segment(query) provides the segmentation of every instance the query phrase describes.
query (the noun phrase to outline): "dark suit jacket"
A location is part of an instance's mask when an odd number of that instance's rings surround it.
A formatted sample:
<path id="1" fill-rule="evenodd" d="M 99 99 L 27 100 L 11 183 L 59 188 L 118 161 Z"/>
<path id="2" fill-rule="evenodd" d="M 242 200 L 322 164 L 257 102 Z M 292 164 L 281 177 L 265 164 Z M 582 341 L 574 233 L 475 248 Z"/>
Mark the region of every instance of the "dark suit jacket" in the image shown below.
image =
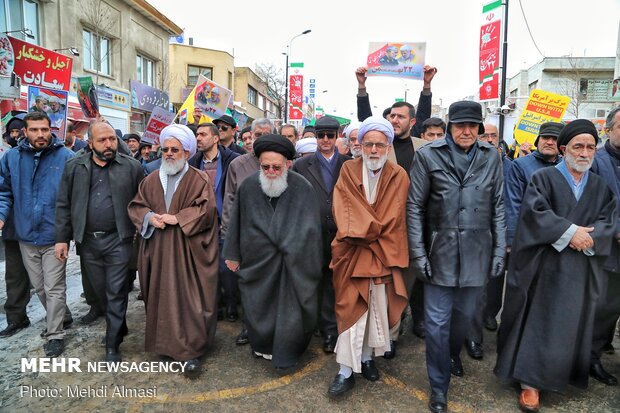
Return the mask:
<path id="1" fill-rule="evenodd" d="M 335 177 L 332 188 L 327 188 L 322 177 L 321 167 L 317 156 L 322 156 L 318 150 L 314 155 L 298 159 L 293 165 L 292 170 L 300 174 L 310 182 L 314 189 L 320 206 L 321 225 L 323 234 L 324 258 L 331 259 L 331 249 L 330 245 L 336 233 L 337 229 L 333 216 L 332 209 L 333 187 L 336 183 L 338 177 L 343 163 L 351 158 L 347 156 L 339 154 L 336 149 L 337 162 Z"/>

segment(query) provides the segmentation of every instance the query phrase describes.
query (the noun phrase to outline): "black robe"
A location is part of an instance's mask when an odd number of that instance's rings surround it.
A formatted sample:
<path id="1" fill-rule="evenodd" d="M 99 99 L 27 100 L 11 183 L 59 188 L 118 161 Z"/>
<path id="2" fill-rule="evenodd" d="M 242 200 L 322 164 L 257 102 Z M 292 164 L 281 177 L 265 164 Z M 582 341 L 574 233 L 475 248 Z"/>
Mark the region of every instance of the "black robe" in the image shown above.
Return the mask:
<path id="1" fill-rule="evenodd" d="M 616 205 L 613 194 L 602 179 L 591 172 L 578 202 L 565 178 L 557 168 L 544 168 L 533 175 L 523 199 L 506 282 L 505 300 L 498 337 L 498 355 L 495 373 L 500 379 L 520 382 L 541 390 L 564 391 L 568 383 L 582 388 L 587 388 L 594 317 L 597 300 L 604 298 L 602 265 L 610 250 L 617 217 Z M 551 246 L 572 224 L 595 228 L 590 234 L 593 238 L 595 255 L 590 257 L 567 246 L 561 253 Z"/>
<path id="2" fill-rule="evenodd" d="M 223 258 L 240 262 L 238 273 L 241 298 L 245 313 L 245 321 L 252 350 L 265 354 L 272 354 L 273 366 L 283 368 L 295 365 L 308 345 L 317 322 L 318 306 L 318 289 L 321 278 L 321 224 L 319 216 L 319 207 L 311 184 L 299 174 L 288 171 L 288 188 L 278 199 L 275 208 L 259 186 L 258 172 L 247 178 L 240 186 L 234 201 L 223 251 Z"/>

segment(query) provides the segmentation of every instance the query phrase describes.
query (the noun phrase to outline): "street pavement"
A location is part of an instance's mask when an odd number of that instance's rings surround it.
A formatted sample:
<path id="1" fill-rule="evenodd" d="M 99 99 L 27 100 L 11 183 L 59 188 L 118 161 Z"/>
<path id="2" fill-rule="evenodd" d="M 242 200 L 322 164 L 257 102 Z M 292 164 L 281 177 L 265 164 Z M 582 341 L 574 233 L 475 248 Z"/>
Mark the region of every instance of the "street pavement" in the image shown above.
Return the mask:
<path id="1" fill-rule="evenodd" d="M 10 338 L 0 339 L 0 412 L 282 412 L 427 412 L 428 386 L 424 356 L 425 344 L 411 333 L 410 318 L 406 318 L 404 332 L 399 341 L 397 357 L 391 360 L 375 359 L 382 377 L 376 382 L 369 382 L 357 374 L 355 388 L 343 398 L 334 401 L 327 396 L 327 389 L 338 369 L 334 356 L 322 353 L 320 338 L 315 338 L 296 369 L 289 371 L 276 371 L 267 360 L 252 358 L 249 345 L 235 346 L 234 340 L 240 328 L 240 322 L 219 321 L 214 343 L 204 358 L 204 370 L 197 380 L 189 380 L 179 373 L 147 372 L 88 372 L 85 368 L 88 362 L 102 361 L 105 356 L 101 341 L 106 329 L 103 318 L 91 326 L 80 326 L 77 320 L 89 310 L 81 297 L 80 266 L 73 250 L 68 265 L 68 303 L 76 321 L 67 332 L 65 358 L 79 358 L 82 372 L 21 372 L 21 359 L 45 357 L 40 332 L 45 328 L 43 308 L 34 295 L 27 310 L 33 325 Z M 495 333 L 485 332 L 484 357 L 482 361 L 471 360 L 463 350 L 464 377 L 452 379 L 449 396 L 449 410 L 453 412 L 518 412 L 518 393 L 515 387 L 499 384 L 492 372 L 495 360 Z M 620 387 L 609 387 L 592 380 L 587 392 L 572 388 L 565 394 L 541 394 L 542 412 L 620 412 Z M 128 322 L 130 332 L 122 346 L 123 360 L 128 362 L 161 361 L 160 356 L 144 353 L 144 304 L 136 299 L 136 290 L 129 297 Z M 620 354 L 603 356 L 603 361 L 610 373 L 620 376 Z M 0 262 L 0 304 L 5 301 L 4 262 Z M 79 398 L 70 388 L 90 392 Z M 6 326 L 6 318 L 3 312 L 0 316 L 0 328 Z M 620 351 L 620 341 L 616 336 L 615 345 Z"/>

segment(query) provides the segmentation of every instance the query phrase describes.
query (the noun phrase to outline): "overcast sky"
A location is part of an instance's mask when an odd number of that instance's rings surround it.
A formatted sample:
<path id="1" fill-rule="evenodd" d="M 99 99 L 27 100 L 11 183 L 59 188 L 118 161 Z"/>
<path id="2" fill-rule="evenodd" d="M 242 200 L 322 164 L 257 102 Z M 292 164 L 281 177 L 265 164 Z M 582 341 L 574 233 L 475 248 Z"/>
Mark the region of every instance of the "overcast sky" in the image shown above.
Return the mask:
<path id="1" fill-rule="evenodd" d="M 432 87 L 434 103 L 446 107 L 454 101 L 477 94 L 479 33 L 483 0 L 408 0 L 393 2 L 359 0 L 355 2 L 316 0 L 312 1 L 268 0 L 253 2 L 210 3 L 196 0 L 173 1 L 167 0 L 147 0 L 185 31 L 186 38 L 193 37 L 195 46 L 227 51 L 235 56 L 235 66 L 254 66 L 259 63 L 272 63 L 284 69 L 286 48 L 291 38 L 307 29 L 313 31 L 292 41 L 291 62 L 305 62 L 304 79 L 316 78 L 317 102 L 328 113 L 355 119 L 357 85 L 354 74 L 356 67 L 365 65 L 369 42 L 426 42 L 426 62 L 438 68 Z M 534 38 L 544 56 L 553 57 L 567 55 L 596 57 L 615 56 L 620 18 L 620 0 L 520 0 Z M 509 0 L 508 77 L 542 60 L 529 36 L 518 0 Z M 377 114 L 407 92 L 408 101 L 416 104 L 422 85 L 421 81 L 379 77 L 372 77 L 366 82 L 371 101 Z"/>

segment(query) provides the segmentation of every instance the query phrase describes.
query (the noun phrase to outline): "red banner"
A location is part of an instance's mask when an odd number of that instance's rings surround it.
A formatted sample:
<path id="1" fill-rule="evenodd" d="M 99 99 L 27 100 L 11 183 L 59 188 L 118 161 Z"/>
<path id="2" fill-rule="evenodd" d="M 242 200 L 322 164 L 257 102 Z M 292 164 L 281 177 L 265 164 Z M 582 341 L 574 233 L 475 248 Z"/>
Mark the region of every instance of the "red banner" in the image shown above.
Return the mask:
<path id="1" fill-rule="evenodd" d="M 500 55 L 501 21 L 498 9 L 485 14 L 485 21 L 481 27 L 480 34 L 479 65 L 480 101 L 498 99 L 499 95 L 499 73 Z"/>
<path id="2" fill-rule="evenodd" d="M 290 75 L 289 80 L 289 86 L 290 84 L 289 93 L 289 120 L 302 120 L 303 116 L 302 108 L 303 102 L 303 75 Z"/>
<path id="3" fill-rule="evenodd" d="M 70 87 L 70 83 L 72 68 L 72 58 L 45 48 L 8 36 L 13 49 L 14 59 L 14 66 L 13 70 L 17 76 L 21 78 L 22 85 L 27 85 L 38 86 L 51 89 L 64 90 L 68 91 Z"/>

